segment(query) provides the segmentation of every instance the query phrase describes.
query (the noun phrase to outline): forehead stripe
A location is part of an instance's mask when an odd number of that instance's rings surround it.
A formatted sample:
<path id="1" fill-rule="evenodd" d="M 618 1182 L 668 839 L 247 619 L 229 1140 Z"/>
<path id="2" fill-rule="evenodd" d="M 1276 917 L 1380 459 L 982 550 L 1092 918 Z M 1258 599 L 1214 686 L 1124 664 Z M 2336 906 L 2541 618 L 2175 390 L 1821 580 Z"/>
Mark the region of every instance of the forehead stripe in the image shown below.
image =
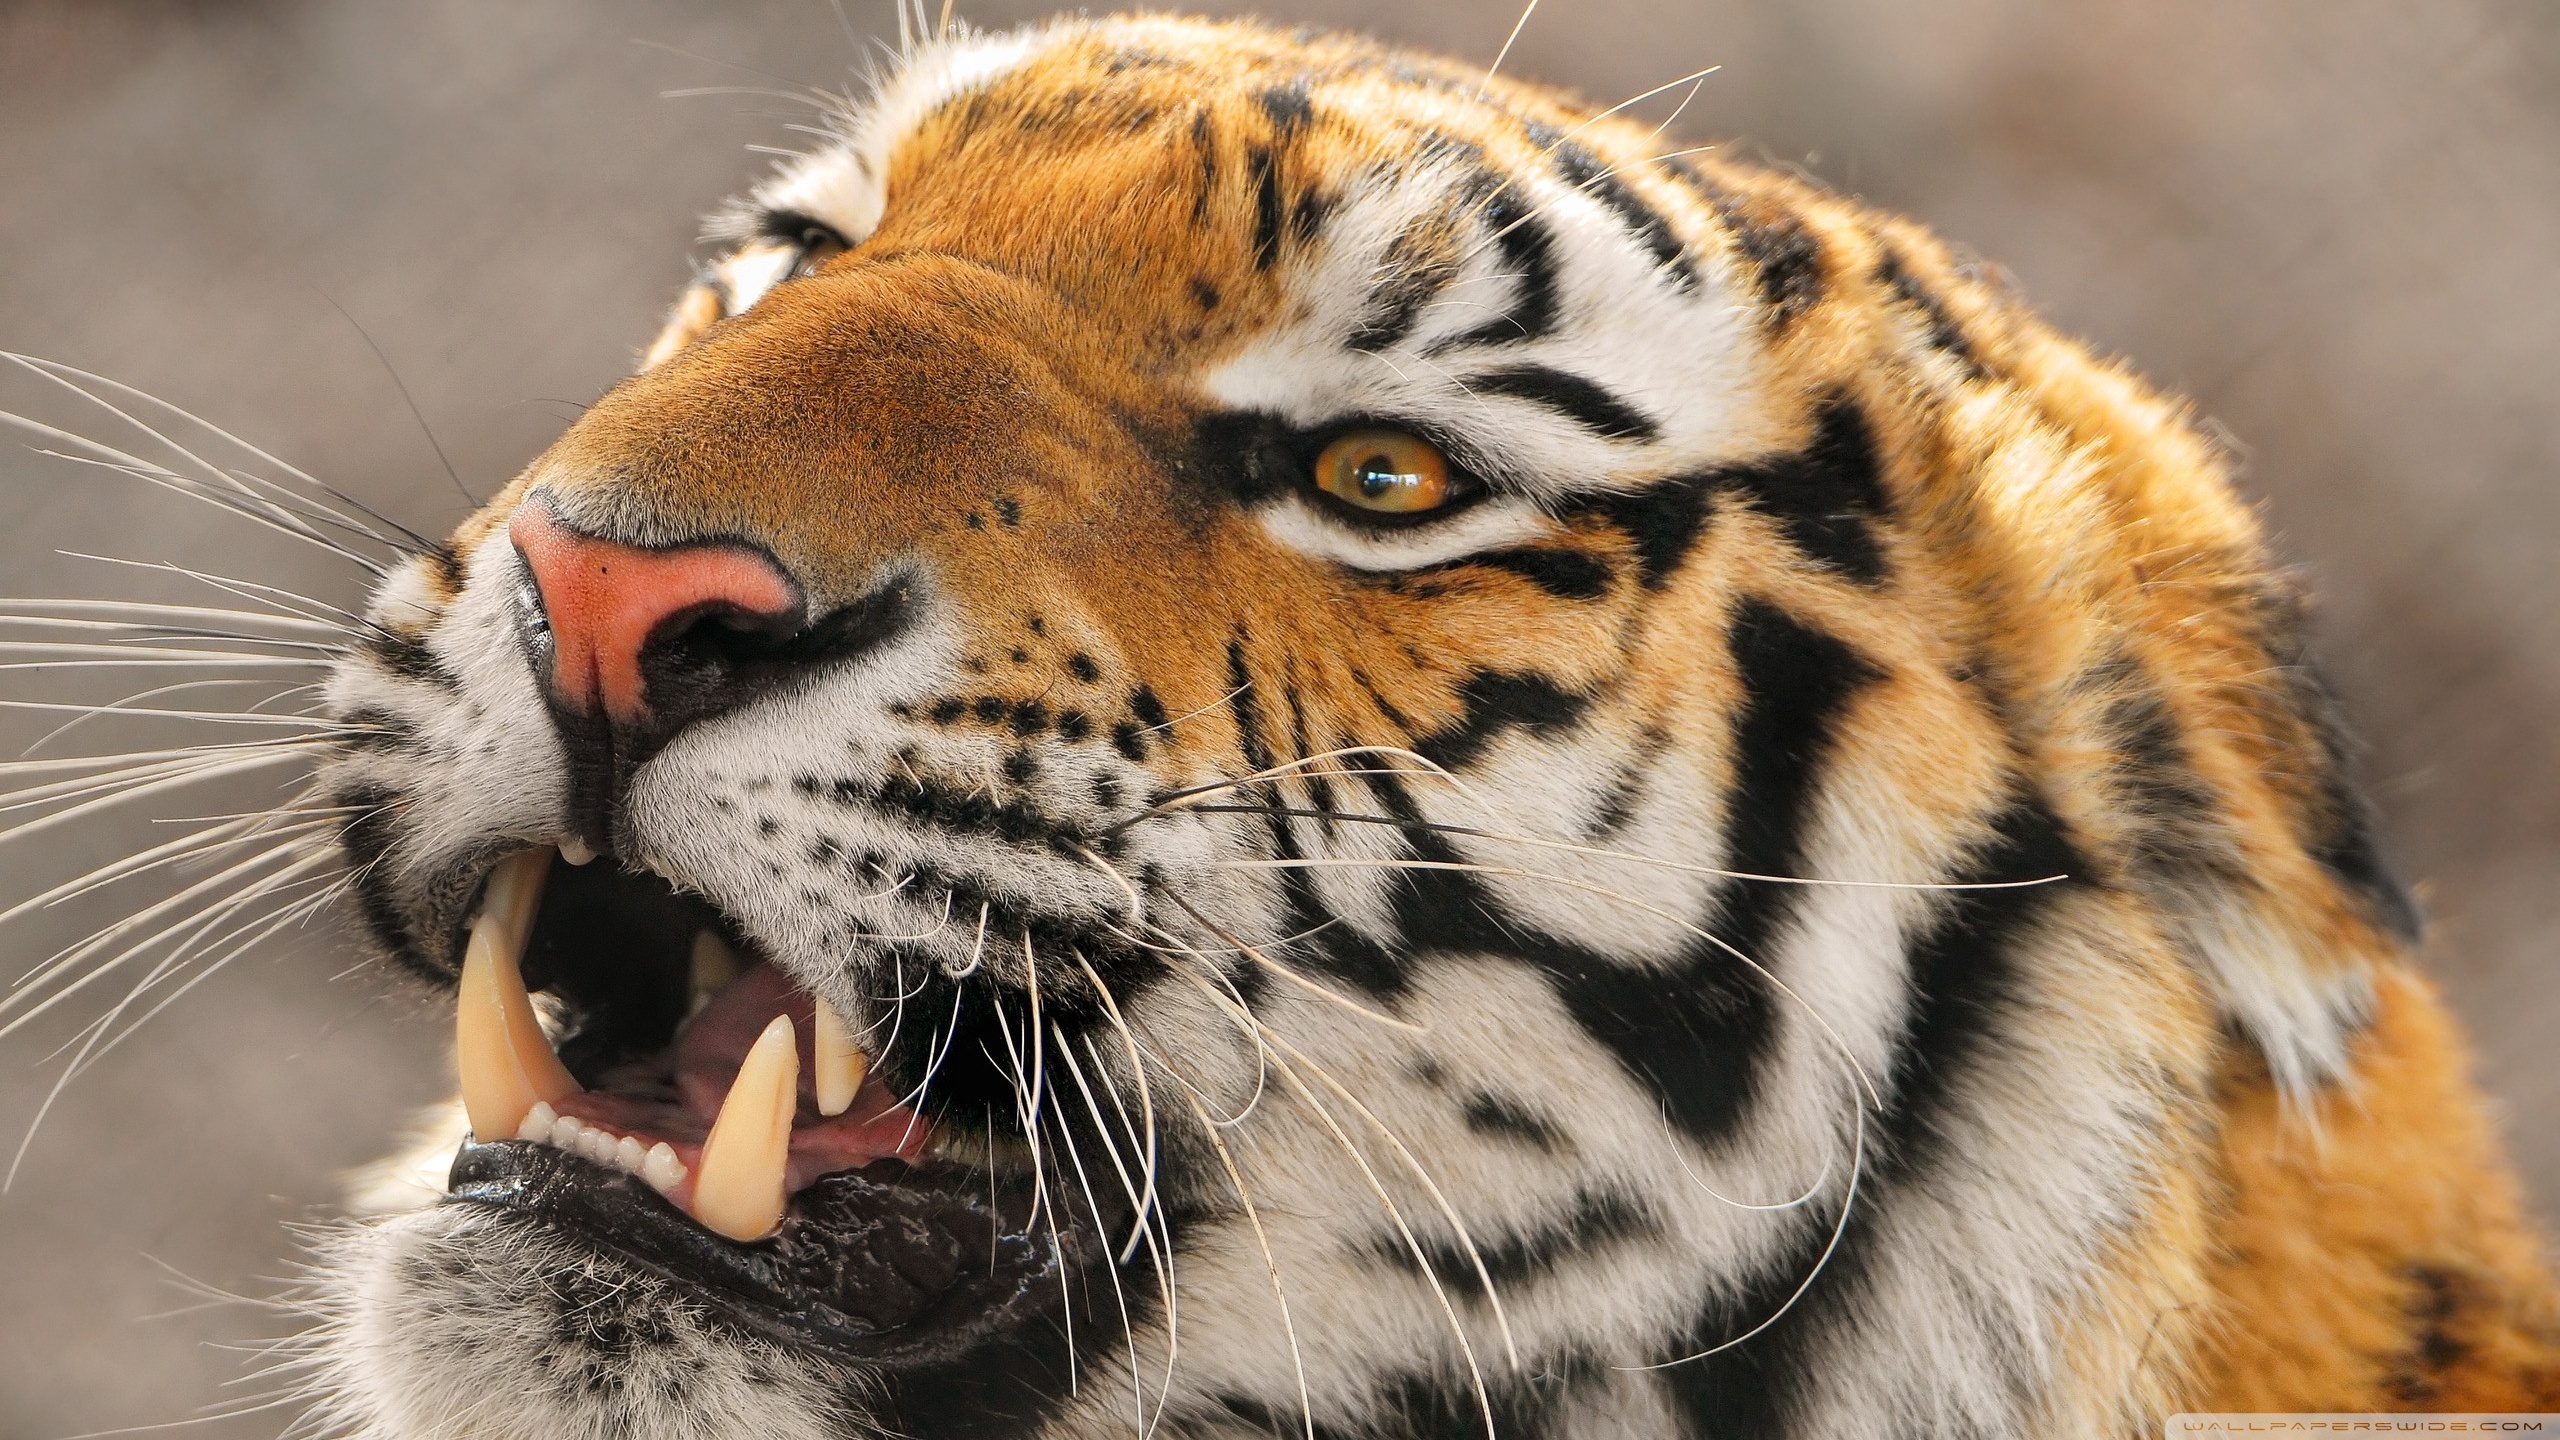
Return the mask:
<path id="1" fill-rule="evenodd" d="M 1606 439 L 1649 444 L 1660 437 L 1660 425 L 1605 388 L 1580 375 L 1543 364 L 1526 363 L 1469 375 L 1465 384 L 1477 394 L 1506 396 L 1536 404 L 1558 413 Z"/>

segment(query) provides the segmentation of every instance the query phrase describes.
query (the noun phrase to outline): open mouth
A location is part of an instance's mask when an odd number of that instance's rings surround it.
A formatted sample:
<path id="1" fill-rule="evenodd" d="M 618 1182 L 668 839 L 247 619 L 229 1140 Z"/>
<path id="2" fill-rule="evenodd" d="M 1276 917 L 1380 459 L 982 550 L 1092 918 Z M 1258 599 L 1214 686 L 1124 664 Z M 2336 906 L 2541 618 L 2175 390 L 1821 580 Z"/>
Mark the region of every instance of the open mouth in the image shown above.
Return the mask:
<path id="1" fill-rule="evenodd" d="M 943 1158 L 957 1139 L 894 1092 L 837 1010 L 761 957 L 710 907 L 647 875 L 560 864 L 548 848 L 510 857 L 491 874 L 467 941 L 457 1003 L 457 1059 L 473 1135 L 453 1165 L 448 1201 L 495 1207 L 574 1233 L 682 1286 L 753 1332 L 878 1363 L 945 1361 L 1018 1327 L 1056 1303 L 1066 1280 L 1103 1254 L 1099 1216 L 1038 1215 L 1005 1197 L 999 1143 L 981 1136 L 970 1165 Z"/>

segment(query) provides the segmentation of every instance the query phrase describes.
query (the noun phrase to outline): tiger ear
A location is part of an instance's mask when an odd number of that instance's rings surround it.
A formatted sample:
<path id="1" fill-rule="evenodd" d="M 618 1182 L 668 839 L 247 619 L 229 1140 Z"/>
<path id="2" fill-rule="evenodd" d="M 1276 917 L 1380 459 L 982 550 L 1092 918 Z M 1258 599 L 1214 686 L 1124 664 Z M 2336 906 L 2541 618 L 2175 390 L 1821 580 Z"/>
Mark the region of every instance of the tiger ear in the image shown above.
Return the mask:
<path id="1" fill-rule="evenodd" d="M 724 317 L 724 308 L 718 288 L 709 283 L 696 283 L 686 290 L 673 308 L 664 326 L 642 355 L 638 368 L 642 373 L 650 370 L 688 346 L 713 324 Z"/>

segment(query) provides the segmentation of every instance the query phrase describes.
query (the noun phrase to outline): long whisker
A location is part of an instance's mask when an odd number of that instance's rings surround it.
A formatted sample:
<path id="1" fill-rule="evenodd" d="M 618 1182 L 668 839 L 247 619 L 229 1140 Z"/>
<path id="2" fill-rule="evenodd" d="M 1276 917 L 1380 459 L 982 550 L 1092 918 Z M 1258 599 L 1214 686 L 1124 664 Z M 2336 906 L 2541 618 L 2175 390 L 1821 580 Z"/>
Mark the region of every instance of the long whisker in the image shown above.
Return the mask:
<path id="1" fill-rule="evenodd" d="M 1296 967 L 1284 964 L 1263 953 L 1260 947 L 1253 946 L 1230 934 L 1196 909 L 1185 897 L 1176 894 L 1168 897 L 1194 920 L 1220 939 L 1272 971 L 1320 998 L 1373 1022 L 1413 1034 L 1428 1034 L 1427 1027 L 1367 1007 L 1299 973 Z"/>
<path id="2" fill-rule="evenodd" d="M 240 822 L 223 822 L 134 853 L 111 859 L 83 874 L 0 911 L 0 925 L 47 906 L 64 901 L 146 872 L 257 839 L 254 826 Z M 41 964 L 15 983 L 22 987 L 47 967 Z"/>
<path id="3" fill-rule="evenodd" d="M 1753 971 L 1799 1007 L 1830 1039 L 1833 1045 L 1858 1076 L 1876 1107 L 1883 1108 L 1880 1092 L 1847 1043 L 1825 1017 L 1765 966 L 1721 938 L 1682 916 L 1608 887 L 1547 872 L 1472 863 L 1384 857 L 1338 857 L 1324 858 L 1211 861 L 1214 868 L 1247 869 L 1320 868 L 1367 868 L 1452 871 L 1502 876 L 1574 889 L 1612 900 L 1671 923 L 1718 948 Z"/>
<path id="4" fill-rule="evenodd" d="M 1271 1043 L 1306 1068 L 1333 1093 L 1371 1125 L 1399 1155 L 1448 1221 L 1458 1242 L 1480 1282 L 1515 1371 L 1521 1365 L 1520 1355 L 1498 1290 L 1467 1226 L 1432 1174 L 1395 1131 L 1349 1089 L 1332 1076 L 1331 1072 L 1257 1019 L 1255 1023 Z"/>
<path id="5" fill-rule="evenodd" d="M 227 819 L 163 843 L 112 859 L 80 875 L 0 911 L 0 926 L 45 906 L 61 903 L 143 873 L 260 840 L 340 823 L 333 817 L 302 820 L 291 806 L 246 820 Z M 0 1012 L 7 1004 L 0 1000 Z"/>
<path id="6" fill-rule="evenodd" d="M 1746 1332 L 1696 1353 L 1646 1365 L 1611 1367 L 1623 1371 L 1654 1371 L 1691 1363 L 1738 1347 L 1769 1329 L 1790 1312 L 1823 1272 L 1840 1245 L 1855 1204 L 1863 1166 L 1864 1108 L 1853 1103 L 1852 1165 L 1838 1220 L 1822 1252 L 1786 1301 Z"/>
<path id="7" fill-rule="evenodd" d="M 1039 1223 L 1045 1214 L 1054 1251 L 1063 1254 L 1056 1204 L 1050 1198 L 1047 1180 L 1046 1147 L 1041 1131 L 1045 1045 L 1042 1027 L 1035 947 L 1026 928 L 1023 937 L 1030 1010 L 1024 1033 L 1017 1044 L 1010 1021 L 1001 1005 L 993 1007 L 1011 1065 L 1018 1113 L 1032 1160 L 1032 1208 L 1025 1222 L 1026 1227 Z M 1071 1290 L 1062 1280 L 1059 1290 L 1071 1396 L 1078 1390 Z"/>
<path id="8" fill-rule="evenodd" d="M 1528 0 L 1492 63 L 1488 67 L 1478 86 L 1474 99 L 1480 102 L 1538 5 L 1539 0 Z"/>
<path id="9" fill-rule="evenodd" d="M 272 671 L 278 667 L 326 667 L 333 662 L 321 659 L 265 656 L 252 658 L 213 656 L 200 653 L 182 659 L 175 656 L 145 656 L 129 658 L 74 658 L 38 661 L 0 662 L 0 671 L 44 670 L 53 671 L 105 669 L 118 670 L 182 669 L 186 670 L 231 669 Z M 65 647 L 36 645 L 14 646 L 0 641 L 0 652 L 18 653 L 37 652 L 65 653 Z M 224 683 L 256 683 L 247 676 Z"/>
<path id="10" fill-rule="evenodd" d="M 76 551 L 62 551 L 65 556 L 107 565 L 172 574 L 278 610 L 284 617 L 321 625 L 336 625 L 342 632 L 362 628 L 382 636 L 393 633 L 368 617 L 325 601 L 274 586 L 188 567 L 165 561 L 148 561 Z"/>
<path id="11" fill-rule="evenodd" d="M 274 861 L 313 854 L 296 843 L 284 843 L 234 863 L 168 897 L 98 931 L 40 963 L 12 987 L 12 993 L 0 998 L 0 1015 L 9 1017 L 0 1027 L 2 1039 L 106 976 L 189 922 L 195 914 L 101 962 L 89 963 L 119 940 L 210 891 L 216 891 Z M 56 979 L 86 964 L 88 968 L 66 983 L 55 984 Z M 324 849 L 318 858 L 334 859 Z"/>
<path id="12" fill-rule="evenodd" d="M 178 784 L 192 784 L 301 757 L 288 751 L 279 754 L 246 756 L 183 756 L 151 761 L 101 773 L 96 772 L 0 792 L 0 813 L 40 808 L 84 797 L 129 798 L 149 782 L 168 779 Z M 44 816 L 0 827 L 0 844 L 41 822 Z"/>
<path id="13" fill-rule="evenodd" d="M 426 553 L 441 548 L 435 542 L 260 447 L 160 397 L 139 390 L 112 379 L 57 362 L 12 354 L 7 357 L 21 364 L 43 369 L 59 382 L 63 376 L 70 376 L 155 407 L 188 423 L 247 454 L 254 459 L 277 468 L 301 486 L 351 508 L 373 522 L 385 526 Z M 102 407 L 107 403 L 77 386 L 69 387 Z M 388 537 L 375 536 L 380 543 L 393 544 Z M 272 482 L 259 482 L 277 490 Z M 223 474 L 238 478 L 232 471 Z"/>
<path id="14" fill-rule="evenodd" d="M 1152 1220 L 1161 1215 L 1162 1202 L 1151 1173 L 1142 1172 L 1143 1186 L 1134 1196 L 1133 1244 L 1114 1261 L 1115 1266 L 1125 1264 L 1137 1241 L 1145 1245 L 1166 1319 L 1166 1352 L 1155 1415 L 1142 1426 L 1142 1436 L 1151 1436 L 1169 1408 L 1179 1355 L 1179 1292 L 1175 1282 L 1175 1253 L 1167 1230 Z M 1151 1108 L 1142 1109 L 1144 1136 L 1088 1036 L 1087 1053 L 1131 1148 L 1151 1157 L 1158 1138 Z M 1133 1073 L 1140 1079 L 1142 1099 L 1146 1096 L 1141 1048 L 1126 1022 L 1105 1011 L 1132 1058 Z M 1111 1145 L 1113 1163 L 1127 1185 L 1127 1172 L 1114 1141 Z M 1131 1361 L 1134 1379 L 1138 1360 L 1133 1350 Z"/>
<path id="15" fill-rule="evenodd" d="M 1170 894 L 1176 905 L 1236 949 L 1294 983 L 1378 1023 L 1420 1034 L 1423 1027 L 1369 1009 L 1332 991 L 1263 954 L 1261 950 L 1225 933 L 1205 918 L 1179 894 Z M 1113 865 L 1089 848 L 1079 843 L 1071 846 L 1079 856 L 1113 880 L 1130 900 L 1131 915 L 1143 924 L 1144 902 L 1134 884 Z M 1159 948 L 1114 926 L 1104 927 L 1150 949 Z M 1335 922 L 1331 920 L 1277 943 L 1286 943 L 1315 933 Z M 1169 940 L 1176 939 L 1160 927 L 1152 927 Z M 1195 948 L 1185 947 L 1188 954 L 1205 954 Z"/>
<path id="16" fill-rule="evenodd" d="M 1315 1427 L 1306 1369 L 1276 1256 L 1256 1205 L 1221 1131 L 1223 1127 L 1213 1121 L 1197 1094 L 1187 1093 L 1186 1097 L 1211 1144 L 1237 1196 L 1264 1259 L 1269 1282 L 1279 1309 L 1282 1330 L 1290 1351 L 1300 1402 L 1306 1440 L 1315 1440 Z"/>
<path id="17" fill-rule="evenodd" d="M 1150 1217 L 1162 1203 L 1158 1191 L 1158 1137 L 1157 1122 L 1145 1064 L 1133 1032 L 1120 1011 L 1115 997 L 1088 960 L 1078 953 L 1075 958 L 1103 1004 L 1105 1012 L 1124 1042 L 1139 1096 L 1144 1124 L 1143 1175 L 1143 1199 L 1129 1239 L 1121 1246 L 1116 1263 L 1126 1263 L 1140 1241 L 1151 1229 Z"/>
<path id="18" fill-rule="evenodd" d="M 1146 1433 L 1144 1388 L 1137 1362 L 1137 1339 L 1125 1289 L 1116 1265 L 1104 1266 L 1122 1323 L 1129 1356 L 1133 1393 L 1132 1427 L 1140 1438 Z M 1062 1030 L 1052 1021 L 1052 1038 L 1094 1121 L 1098 1139 L 1110 1153 L 1134 1206 L 1136 1196 L 1100 1113 L 1087 1082 Z M 1071 1126 L 1060 1116 L 1060 1136 L 1090 1212 L 1100 1224 L 1101 1211 Z"/>
<path id="19" fill-rule="evenodd" d="M 1817 887 L 1937 892 L 2002 890 L 2038 887 L 2068 881 L 2068 873 L 2011 881 L 1973 882 L 1897 882 L 1767 874 L 1700 865 L 1609 848 L 1589 846 L 1467 826 L 1384 815 L 1267 805 L 1204 805 L 1185 806 L 1182 813 L 1220 813 L 1309 818 L 1376 825 L 1465 837 L 1619 861 L 1683 873 L 1761 883 Z"/>
<path id="20" fill-rule="evenodd" d="M 1412 761 L 1419 770 L 1396 768 L 1328 771 L 1339 775 L 1423 776 L 1439 780 L 1488 814 L 1501 813 L 1445 768 L 1414 751 L 1396 746 L 1357 745 L 1341 747 L 1270 766 L 1246 776 L 1201 783 L 1170 792 L 1151 806 L 1105 828 L 1100 835 L 1106 840 L 1145 822 L 1174 812 L 1256 814 L 1350 821 L 1483 839 L 1721 878 L 1813 887 L 1864 888 L 1943 891 L 2012 889 L 2051 884 L 2070 878 L 2064 875 L 2000 882 L 1897 882 L 1766 874 L 1699 865 L 1610 848 L 1415 818 L 1264 805 L 1216 806 L 1192 803 L 1196 798 L 1238 790 L 1343 756 L 1366 755 Z"/>
<path id="21" fill-rule="evenodd" d="M 1799 1208 L 1818 1196 L 1827 1185 L 1836 1161 L 1836 1152 L 1826 1152 L 1823 1167 L 1811 1185 L 1793 1199 L 1774 1203 L 1753 1203 L 1726 1196 L 1700 1177 L 1681 1153 L 1682 1147 L 1674 1138 L 1668 1114 L 1658 1114 L 1667 1148 L 1694 1186 L 1728 1207 L 1748 1211 L 1774 1212 Z"/>
<path id="22" fill-rule="evenodd" d="M 37 447 L 38 454 L 70 463 L 102 467 L 209 505 L 286 536 L 313 545 L 378 577 L 388 573 L 388 566 L 326 535 L 289 507 L 218 490 L 206 484 L 17 413 L 0 411 L 0 423 L 28 430 L 59 444 L 75 445 L 92 453 Z"/>
<path id="23" fill-rule="evenodd" d="M 159 621 L 210 622 L 262 625 L 309 635 L 334 637 L 346 634 L 346 627 L 292 614 L 152 602 L 59 597 L 0 597 L 0 611 L 55 611 L 63 618 L 11 613 L 0 616 L 8 624 L 48 624 L 65 628 L 144 629 L 134 620 L 78 620 L 85 616 L 147 616 Z M 259 636 L 230 631 L 208 630 L 205 635 L 273 643 L 285 643 Z"/>
<path id="24" fill-rule="evenodd" d="M 1232 1128 L 1241 1124 L 1258 1108 L 1267 1092 L 1271 1058 L 1269 1048 L 1255 1035 L 1257 1074 L 1254 1090 L 1234 1114 L 1214 1121 L 1216 1128 Z M 1244 1007 L 1246 1003 L 1240 991 L 1222 968 L 1202 957 L 1197 957 L 1218 986 L 1236 1007 Z M 1197 1087 L 1186 1084 L 1183 1088 L 1193 1097 L 1194 1105 L 1205 1113 L 1205 1099 Z M 1177 944 L 1170 953 L 1192 955 L 1188 948 Z"/>
<path id="25" fill-rule="evenodd" d="M 196 973 L 138 1016 L 73 1069 L 69 1078 L 75 1079 L 206 980 L 277 933 L 303 923 L 332 904 L 345 892 L 347 876 L 307 875 L 265 889 L 261 898 L 269 898 L 315 884 L 325 887 L 314 893 L 294 898 L 197 949 L 199 959 L 214 946 L 237 941 L 197 966 Z M 161 978 L 156 972 L 150 984 Z M 148 986 L 137 985 L 137 993 Z"/>
<path id="26" fill-rule="evenodd" d="M 323 717 L 233 712 L 126 707 L 115 704 L 91 704 L 13 700 L 0 700 L 0 708 L 45 712 L 158 719 L 174 719 L 210 723 L 230 723 L 260 725 L 290 725 L 347 736 L 379 732 L 372 727 L 350 725 Z"/>
<path id="27" fill-rule="evenodd" d="M 899 1104 L 915 1112 L 920 1106 L 930 1084 L 957 1036 L 964 992 L 955 985 L 951 1020 L 929 1058 L 924 1074 L 912 1091 L 900 1099 Z M 911 1113 L 906 1130 L 902 1133 L 901 1148 L 913 1137 L 913 1128 L 921 1117 L 919 1113 Z"/>
<path id="28" fill-rule="evenodd" d="M 1286 1059 L 1275 1059 L 1274 1068 L 1352 1161 L 1395 1228 L 1439 1304 L 1469 1370 L 1474 1393 L 1485 1422 L 1488 1440 L 1501 1440 L 1482 1370 L 1452 1301 L 1414 1231 L 1382 1181 L 1350 1135 Z M 1271 1040 L 1269 1029 L 1249 1012 L 1227 1014 L 1246 1033 L 1257 1031 Z M 1216 1007 L 1226 1010 L 1226 998 L 1186 969 L 1177 971 L 1200 985 Z"/>
<path id="29" fill-rule="evenodd" d="M 73 1077 L 84 1068 L 87 1060 L 108 1033 L 102 1023 L 89 1029 L 88 1037 L 46 1094 L 15 1151 L 5 1175 L 0 1175 L 0 1194 L 11 1189 L 37 1133 Z M 195 916 L 166 929 L 90 972 L 76 984 L 83 985 L 201 918 Z M 211 924 L 256 900 L 280 880 L 270 875 L 241 895 L 215 906 Z M 279 874 L 288 876 L 321 864 L 335 863 L 336 855 L 325 851 L 306 855 Z M 51 999 L 0 1028 L 0 1035 L 6 1035 L 53 1003 Z M 130 997 L 109 1011 L 106 1022 L 120 1015 L 130 1003 Z M 260 860 L 272 859 L 276 852 L 271 851 Z M 56 998 L 68 993 L 68 989 L 57 993 Z"/>

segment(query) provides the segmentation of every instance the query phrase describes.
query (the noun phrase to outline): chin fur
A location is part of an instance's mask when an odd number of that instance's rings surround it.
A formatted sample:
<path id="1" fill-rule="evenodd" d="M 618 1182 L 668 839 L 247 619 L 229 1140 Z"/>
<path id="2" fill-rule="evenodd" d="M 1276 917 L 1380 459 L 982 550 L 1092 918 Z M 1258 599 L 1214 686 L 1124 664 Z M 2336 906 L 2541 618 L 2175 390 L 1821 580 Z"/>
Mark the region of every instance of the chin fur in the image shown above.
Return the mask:
<path id="1" fill-rule="evenodd" d="M 307 1337 L 306 1414 L 298 1432 L 355 1440 L 725 1440 L 831 1440 L 875 1432 L 845 1402 L 860 1382 L 735 1332 L 658 1279 L 523 1223 L 461 1206 L 439 1205 L 332 1229 L 317 1242 L 304 1298 L 320 1322 Z"/>

